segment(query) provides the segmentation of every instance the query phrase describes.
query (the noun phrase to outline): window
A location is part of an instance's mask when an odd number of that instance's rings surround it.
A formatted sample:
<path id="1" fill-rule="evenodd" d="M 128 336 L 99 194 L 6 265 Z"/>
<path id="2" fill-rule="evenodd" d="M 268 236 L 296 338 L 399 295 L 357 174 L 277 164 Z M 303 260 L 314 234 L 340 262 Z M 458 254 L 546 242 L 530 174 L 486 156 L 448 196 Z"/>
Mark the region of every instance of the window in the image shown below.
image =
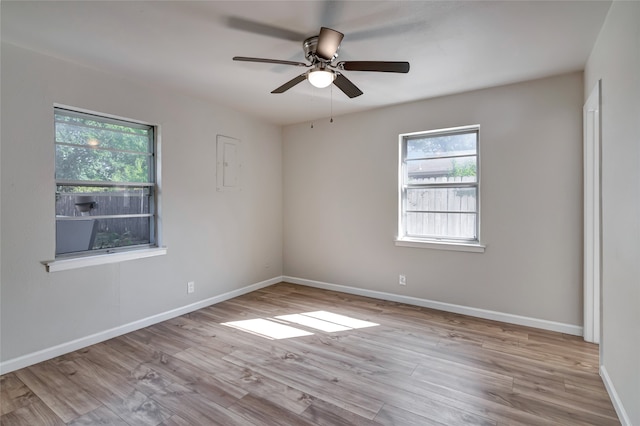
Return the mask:
<path id="1" fill-rule="evenodd" d="M 479 191 L 478 158 L 479 126 L 468 126 L 463 127 L 400 135 L 399 210 L 399 226 L 398 241 L 429 242 L 467 245 L 479 245 Z"/>
<path id="2" fill-rule="evenodd" d="M 153 126 L 59 108 L 54 109 L 55 136 L 55 170 L 56 192 L 55 206 L 56 222 L 56 257 L 67 257 L 79 254 L 115 252 L 122 249 L 145 248 L 157 246 L 156 213 L 156 191 L 155 130 Z"/>

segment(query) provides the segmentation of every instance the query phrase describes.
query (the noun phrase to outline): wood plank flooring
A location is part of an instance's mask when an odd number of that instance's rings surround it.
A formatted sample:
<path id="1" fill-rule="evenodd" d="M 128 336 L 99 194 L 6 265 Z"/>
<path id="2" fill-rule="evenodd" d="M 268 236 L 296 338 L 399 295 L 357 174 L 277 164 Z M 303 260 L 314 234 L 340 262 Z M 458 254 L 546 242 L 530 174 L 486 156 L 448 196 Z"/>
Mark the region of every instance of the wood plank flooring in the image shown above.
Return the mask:
<path id="1" fill-rule="evenodd" d="M 282 283 L 1 376 L 0 425 L 327 425 L 620 425 L 598 373 L 598 348 L 577 337 L 346 294 Z M 273 326 L 266 331 L 244 331 L 244 323 L 228 324 L 224 323 L 263 319 Z M 277 323 L 281 331 L 307 332 L 305 336 L 278 339 L 264 337 Z M 255 320 L 246 324 L 253 326 L 266 323 Z"/>

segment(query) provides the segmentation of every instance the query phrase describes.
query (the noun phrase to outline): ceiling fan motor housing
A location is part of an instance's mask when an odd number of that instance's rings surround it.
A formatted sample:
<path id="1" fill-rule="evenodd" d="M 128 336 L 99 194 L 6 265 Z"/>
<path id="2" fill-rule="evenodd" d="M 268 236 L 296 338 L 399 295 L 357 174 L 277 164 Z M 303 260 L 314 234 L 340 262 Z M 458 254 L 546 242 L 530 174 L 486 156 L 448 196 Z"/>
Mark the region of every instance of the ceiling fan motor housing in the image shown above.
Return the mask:
<path id="1" fill-rule="evenodd" d="M 319 58 L 316 54 L 319 36 L 312 36 L 303 41 L 303 49 L 306 59 L 310 61 L 313 64 L 320 62 L 330 63 L 338 57 L 338 53 L 337 49 L 333 56 L 330 60 L 326 60 Z"/>

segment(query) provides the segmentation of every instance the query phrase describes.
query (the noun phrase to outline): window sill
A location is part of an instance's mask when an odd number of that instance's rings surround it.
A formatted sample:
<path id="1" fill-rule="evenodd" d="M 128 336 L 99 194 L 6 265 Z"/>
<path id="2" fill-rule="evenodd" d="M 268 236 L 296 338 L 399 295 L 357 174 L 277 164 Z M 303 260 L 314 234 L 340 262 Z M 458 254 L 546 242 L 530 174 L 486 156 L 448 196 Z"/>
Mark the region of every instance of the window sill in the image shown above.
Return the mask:
<path id="1" fill-rule="evenodd" d="M 469 252 L 484 253 L 486 246 L 478 243 L 458 243 L 447 241 L 426 241 L 414 239 L 403 238 L 401 239 L 395 239 L 395 246 L 418 248 L 456 251 Z"/>
<path id="2" fill-rule="evenodd" d="M 43 262 L 48 272 L 55 272 L 91 266 L 122 262 L 124 261 L 164 255 L 168 252 L 166 247 L 154 247 L 144 249 L 125 251 L 120 252 L 64 259 Z"/>

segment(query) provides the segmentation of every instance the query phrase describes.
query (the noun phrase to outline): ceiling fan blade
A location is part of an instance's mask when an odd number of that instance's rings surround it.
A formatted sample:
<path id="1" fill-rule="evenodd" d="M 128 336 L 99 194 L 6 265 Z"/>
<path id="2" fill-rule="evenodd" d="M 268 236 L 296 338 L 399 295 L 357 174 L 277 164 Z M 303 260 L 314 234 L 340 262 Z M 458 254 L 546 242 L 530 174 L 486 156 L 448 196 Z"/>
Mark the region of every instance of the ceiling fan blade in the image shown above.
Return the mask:
<path id="1" fill-rule="evenodd" d="M 288 90 L 303 81 L 307 79 L 307 73 L 304 73 L 294 78 L 271 92 L 276 94 L 278 93 L 282 93 Z"/>
<path id="2" fill-rule="evenodd" d="M 330 28 L 322 27 L 319 34 L 318 39 L 316 50 L 316 55 L 320 58 L 326 60 L 331 60 L 334 56 L 338 50 L 341 42 L 344 36 L 344 34 Z"/>
<path id="3" fill-rule="evenodd" d="M 283 28 L 235 16 L 231 16 L 226 19 L 226 23 L 228 27 L 243 31 L 291 41 L 299 42 L 309 36 L 308 35 Z"/>
<path id="4" fill-rule="evenodd" d="M 337 67 L 341 69 L 351 71 L 364 71 L 385 72 L 404 73 L 408 73 L 410 68 L 409 62 L 400 62 L 378 61 L 345 61 L 337 63 Z"/>
<path id="5" fill-rule="evenodd" d="M 232 58 L 235 61 L 240 61 L 251 62 L 266 63 L 279 64 L 297 66 L 308 67 L 311 65 L 301 62 L 289 61 L 285 60 L 281 60 L 261 58 L 245 57 L 237 56 Z"/>
<path id="6" fill-rule="evenodd" d="M 363 94 L 363 92 L 342 74 L 337 74 L 337 75 L 333 82 L 334 84 L 350 98 L 354 98 Z"/>
<path id="7" fill-rule="evenodd" d="M 418 30 L 423 30 L 425 27 L 425 21 L 416 21 L 402 24 L 396 23 L 379 27 L 365 29 L 359 31 L 349 32 L 348 37 L 348 42 L 355 41 L 368 40 L 373 38 L 392 37 L 392 36 L 405 35 L 410 32 Z"/>
<path id="8" fill-rule="evenodd" d="M 321 25 L 323 24 L 328 25 L 332 25 L 337 22 L 339 22 L 344 12 L 344 0 L 324 0 L 317 6 L 322 9 L 318 14 L 319 18 L 317 22 Z"/>

